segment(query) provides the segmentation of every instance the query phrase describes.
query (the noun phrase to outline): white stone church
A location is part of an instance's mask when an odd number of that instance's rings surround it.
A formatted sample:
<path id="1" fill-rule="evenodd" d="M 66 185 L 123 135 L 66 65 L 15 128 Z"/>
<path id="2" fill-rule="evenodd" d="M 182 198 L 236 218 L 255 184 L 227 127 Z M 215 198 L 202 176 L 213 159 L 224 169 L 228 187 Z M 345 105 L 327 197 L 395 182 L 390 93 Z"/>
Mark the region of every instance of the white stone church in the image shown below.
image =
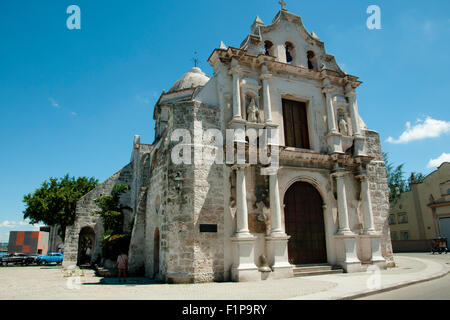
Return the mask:
<path id="1" fill-rule="evenodd" d="M 154 108 L 155 140 L 153 144 L 141 144 L 139 136 L 134 136 L 131 162 L 77 202 L 77 222 L 66 231 L 64 266 L 79 263 L 79 238 L 88 235 L 92 240 L 92 261 L 97 260 L 101 254 L 102 220 L 90 214 L 96 207 L 93 200 L 109 193 L 115 184 L 126 183 L 132 189 L 121 197 L 132 238 L 129 250 L 130 272 L 173 283 L 220 281 L 249 281 L 293 277 L 307 268 L 353 272 L 363 271 L 373 264 L 383 268 L 394 265 L 387 218 L 389 213 L 388 190 L 386 175 L 378 133 L 367 128 L 359 114 L 355 90 L 362 84 L 357 77 L 342 72 L 332 55 L 326 53 L 324 44 L 314 32 L 308 32 L 299 17 L 282 7 L 268 26 L 258 16 L 239 48 L 227 47 L 223 44 L 212 52 L 208 60 L 215 72 L 210 78 L 198 68 L 193 68 L 174 84 L 168 92 L 163 92 Z M 200 162 L 176 164 L 170 155 L 180 144 L 193 150 L 218 150 L 222 148 L 206 138 L 189 141 L 173 141 L 175 130 L 184 129 L 191 133 L 213 129 L 226 135 L 226 129 L 245 130 L 251 128 L 277 130 L 278 134 L 268 149 L 279 150 L 277 170 L 268 170 L 264 164 Z M 249 139 L 235 134 L 234 145 L 243 148 L 248 157 Z"/>

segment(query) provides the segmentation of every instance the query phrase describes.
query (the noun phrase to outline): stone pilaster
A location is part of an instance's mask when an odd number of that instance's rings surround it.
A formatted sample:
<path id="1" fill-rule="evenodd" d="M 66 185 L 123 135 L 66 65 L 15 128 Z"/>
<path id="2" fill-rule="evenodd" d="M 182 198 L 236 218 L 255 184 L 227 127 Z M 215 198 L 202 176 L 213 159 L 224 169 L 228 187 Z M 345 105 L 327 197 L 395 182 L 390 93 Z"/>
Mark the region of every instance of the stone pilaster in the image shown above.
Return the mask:
<path id="1" fill-rule="evenodd" d="M 242 113 L 241 104 L 240 83 L 240 71 L 237 60 L 233 59 L 232 62 L 232 67 L 230 71 L 231 76 L 232 75 L 233 97 L 233 119 L 240 120 L 242 120 L 242 116 L 241 111 Z"/>
<path id="2" fill-rule="evenodd" d="M 363 234 L 369 235 L 375 233 L 374 221 L 372 207 L 371 199 L 369 189 L 369 181 L 367 175 L 360 175 L 356 177 L 360 180 L 361 186 L 361 200 L 363 204 L 363 209 L 364 227 Z"/>
<path id="3" fill-rule="evenodd" d="M 288 242 L 290 238 L 283 230 L 281 220 L 281 206 L 279 194 L 278 179 L 278 168 L 274 168 L 266 170 L 266 174 L 269 174 L 270 210 L 271 208 L 271 228 L 270 235 L 265 238 L 267 255 L 269 264 L 271 267 L 273 272 L 271 276 L 273 278 L 285 278 L 293 276 L 293 269 L 288 260 Z"/>
<path id="4" fill-rule="evenodd" d="M 333 174 L 336 180 L 337 186 L 337 194 L 338 212 L 339 228 L 337 232 L 338 235 L 352 235 L 353 233 L 349 227 L 349 223 L 348 210 L 347 201 L 346 188 L 344 178 L 346 173 L 340 171 Z"/>
<path id="5" fill-rule="evenodd" d="M 231 270 L 231 277 L 233 281 L 252 281 L 259 280 L 261 277 L 257 267 L 254 262 L 254 253 L 256 237 L 250 234 L 248 227 L 248 221 L 247 202 L 246 198 L 247 194 L 246 188 L 245 169 L 248 165 L 236 165 L 232 168 L 236 170 L 236 204 L 237 208 L 236 217 L 236 232 L 231 239 L 233 247 L 233 264 Z"/>
<path id="6" fill-rule="evenodd" d="M 268 124 L 272 123 L 271 110 L 271 103 L 270 94 L 269 79 L 270 79 L 272 75 L 268 73 L 268 69 L 267 66 L 263 65 L 261 70 L 262 74 L 260 78 L 262 80 L 263 86 L 264 111 L 264 113 L 265 123 Z"/>
<path id="7" fill-rule="evenodd" d="M 328 132 L 327 136 L 326 136 L 329 148 L 331 153 L 343 153 L 342 146 L 341 135 L 337 129 L 336 118 L 333 103 L 333 93 L 335 90 L 331 84 L 329 79 L 325 78 L 323 81 L 323 88 L 321 92 L 325 94 L 326 104 L 327 118 L 328 128 Z"/>
<path id="8" fill-rule="evenodd" d="M 237 220 L 235 237 L 247 237 L 252 235 L 249 232 L 248 225 L 248 221 L 247 202 L 246 198 L 247 194 L 246 188 L 245 169 L 249 165 L 237 165 L 232 168 L 236 170 L 236 200 L 237 209 L 236 218 Z"/>
<path id="9" fill-rule="evenodd" d="M 352 123 L 354 140 L 354 156 L 365 156 L 366 152 L 365 151 L 365 138 L 362 134 L 359 121 L 359 114 L 357 102 L 356 97 L 356 93 L 354 89 L 350 83 L 347 83 L 345 90 L 345 94 L 348 100 Z"/>

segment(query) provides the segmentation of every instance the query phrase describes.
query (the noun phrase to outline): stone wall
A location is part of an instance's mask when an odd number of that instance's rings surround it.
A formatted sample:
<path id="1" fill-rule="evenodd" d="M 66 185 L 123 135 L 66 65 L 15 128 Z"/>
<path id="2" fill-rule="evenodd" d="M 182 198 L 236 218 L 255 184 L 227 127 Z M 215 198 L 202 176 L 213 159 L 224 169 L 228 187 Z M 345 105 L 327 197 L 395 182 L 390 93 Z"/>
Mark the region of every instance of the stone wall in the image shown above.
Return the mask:
<path id="1" fill-rule="evenodd" d="M 146 275 L 151 276 L 155 273 L 154 240 L 153 235 L 156 228 L 160 229 L 160 258 L 159 273 L 161 278 L 168 282 L 182 283 L 195 282 L 220 281 L 224 278 L 223 236 L 224 231 L 223 214 L 223 170 L 222 165 L 203 163 L 194 163 L 194 154 L 199 154 L 210 151 L 209 142 L 194 141 L 194 132 L 203 134 L 205 130 L 213 128 L 220 130 L 220 113 L 218 108 L 193 102 L 172 104 L 167 135 L 156 149 L 155 163 L 151 171 L 149 198 L 154 194 L 159 194 L 161 201 L 161 207 L 158 214 L 154 207 L 154 201 L 149 201 L 148 212 L 148 229 L 150 233 L 146 236 L 148 245 L 147 251 Z M 174 164 L 171 158 L 171 153 L 174 146 L 179 144 L 178 140 L 171 143 L 170 139 L 172 132 L 177 129 L 186 129 L 191 133 L 192 141 L 192 164 Z M 211 233 L 200 233 L 200 224 L 217 225 L 217 232 Z"/>
<path id="2" fill-rule="evenodd" d="M 365 130 L 366 142 L 366 151 L 368 155 L 374 158 L 367 167 L 367 172 L 369 180 L 369 186 L 371 198 L 374 221 L 376 231 L 383 232 L 382 247 L 382 253 L 387 262 L 388 266 L 394 266 L 393 253 L 389 227 L 388 223 L 389 209 L 389 194 L 387 181 L 386 168 L 383 159 L 381 146 L 378 133 L 370 130 Z"/>
<path id="3" fill-rule="evenodd" d="M 95 211 L 100 209 L 98 207 L 94 202 L 95 199 L 105 195 L 109 195 L 115 184 L 124 184 L 131 185 L 132 181 L 132 165 L 130 163 L 85 195 L 77 202 L 76 213 L 76 219 L 73 225 L 66 228 L 64 255 L 63 266 L 77 265 L 78 255 L 79 233 L 85 227 L 91 227 L 95 233 L 94 247 L 92 251 L 92 261 L 96 261 L 97 257 L 101 254 L 101 244 L 103 231 L 103 225 L 100 216 L 90 214 Z M 122 205 L 131 207 L 130 198 L 130 193 L 129 191 L 122 195 L 121 200 Z"/>
<path id="4" fill-rule="evenodd" d="M 133 148 L 135 148 L 132 155 L 133 175 L 131 188 L 132 210 L 134 214 L 129 221 L 130 225 L 132 222 L 132 231 L 129 252 L 129 274 L 144 275 L 145 253 L 145 231 L 146 217 L 147 201 L 150 171 L 150 153 L 152 149 L 151 145 L 139 144 Z"/>

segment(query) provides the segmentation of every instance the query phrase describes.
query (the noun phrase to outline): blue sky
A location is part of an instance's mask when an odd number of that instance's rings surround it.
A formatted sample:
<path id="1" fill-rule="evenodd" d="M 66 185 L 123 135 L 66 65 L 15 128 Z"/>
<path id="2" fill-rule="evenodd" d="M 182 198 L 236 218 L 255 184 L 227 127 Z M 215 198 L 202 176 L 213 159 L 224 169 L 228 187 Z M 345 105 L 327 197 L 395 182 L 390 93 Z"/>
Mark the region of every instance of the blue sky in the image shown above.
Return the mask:
<path id="1" fill-rule="evenodd" d="M 68 174 L 75 176 L 94 176 L 102 181 L 129 162 L 134 134 L 140 134 L 143 143 L 153 143 L 153 106 L 163 89 L 169 89 L 173 83 L 193 66 L 194 51 L 198 51 L 201 69 L 211 76 L 211 69 L 205 60 L 221 42 L 237 48 L 248 33 L 256 14 L 268 25 L 280 8 L 276 0 L 218 1 L 195 0 L 191 1 L 55 0 L 25 1 L 2 0 L 0 4 L 0 166 L 2 173 L 0 188 L 0 241 L 7 240 L 9 230 L 31 230 L 23 221 L 23 195 L 34 191 L 43 180 Z M 357 0 L 316 2 L 312 1 L 288 0 L 286 9 L 301 16 L 307 29 L 314 32 L 324 41 L 328 53 L 335 55 L 337 61 L 346 72 L 360 77 L 364 84 L 357 90 L 360 113 L 368 127 L 379 132 L 384 150 L 395 164 L 405 163 L 405 171 L 432 172 L 436 167 L 428 167 L 431 159 L 450 157 L 450 112 L 448 96 L 450 89 L 448 54 L 450 50 L 450 4 L 449 0 L 419 1 L 367 1 Z M 366 8 L 373 3 L 381 8 L 382 30 L 368 30 Z M 81 8 L 81 30 L 67 30 L 67 6 L 75 4 Z"/>

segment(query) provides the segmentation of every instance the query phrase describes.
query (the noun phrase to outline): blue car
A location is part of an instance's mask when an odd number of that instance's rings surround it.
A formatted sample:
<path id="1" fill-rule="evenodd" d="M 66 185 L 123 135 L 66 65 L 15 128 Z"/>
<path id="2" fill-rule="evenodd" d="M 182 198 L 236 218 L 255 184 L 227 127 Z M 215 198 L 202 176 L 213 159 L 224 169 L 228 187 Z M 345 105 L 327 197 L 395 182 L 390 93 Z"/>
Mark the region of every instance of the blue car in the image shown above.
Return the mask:
<path id="1" fill-rule="evenodd" d="M 35 262 L 39 265 L 44 265 L 52 263 L 61 264 L 63 260 L 63 254 L 61 253 L 55 252 L 57 253 L 49 253 L 45 256 L 38 256 L 35 260 Z"/>

